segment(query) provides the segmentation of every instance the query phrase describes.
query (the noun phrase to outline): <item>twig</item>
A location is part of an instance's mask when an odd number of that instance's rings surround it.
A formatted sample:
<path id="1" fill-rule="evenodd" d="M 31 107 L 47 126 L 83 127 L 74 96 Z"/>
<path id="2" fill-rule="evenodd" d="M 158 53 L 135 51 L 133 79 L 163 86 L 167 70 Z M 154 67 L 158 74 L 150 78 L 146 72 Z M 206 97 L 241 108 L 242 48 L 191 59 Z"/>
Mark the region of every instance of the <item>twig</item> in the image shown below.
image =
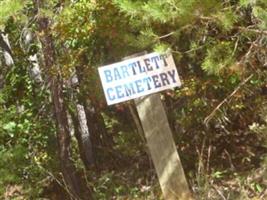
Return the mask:
<path id="1" fill-rule="evenodd" d="M 209 172 L 210 170 L 209 171 L 210 165 L 210 160 L 212 147 L 209 143 L 208 151 L 208 155 L 207 162 L 206 171 Z M 210 144 L 210 141 L 209 142 Z"/>
<path id="2" fill-rule="evenodd" d="M 260 37 L 258 37 L 255 41 L 251 43 L 251 47 L 250 45 L 248 52 L 244 55 L 246 56 L 242 57 L 241 61 L 239 62 L 246 62 L 249 58 L 251 55 L 253 49 L 256 45 L 256 44 L 260 39 Z"/>
<path id="3" fill-rule="evenodd" d="M 245 31 L 250 32 L 261 34 L 266 35 L 267 35 L 267 30 L 252 29 L 247 28 L 243 27 L 239 27 L 237 28 L 241 31 L 247 32 Z"/>
<path id="4" fill-rule="evenodd" d="M 204 124 L 207 126 L 209 122 L 214 116 L 218 110 L 219 110 L 221 106 L 234 96 L 240 89 L 240 88 L 248 82 L 253 76 L 253 74 L 252 74 L 248 77 L 237 86 L 235 90 L 222 101 L 218 104 L 214 110 L 204 119 Z"/>
<path id="5" fill-rule="evenodd" d="M 205 136 L 202 142 L 201 151 L 200 149 L 200 152 L 198 148 L 197 151 L 199 155 L 198 169 L 198 173 L 200 176 L 201 172 L 204 172 L 205 168 L 204 170 L 204 165 L 203 158 L 204 152 L 206 141 L 206 136 Z"/>
<path id="6" fill-rule="evenodd" d="M 180 30 L 170 32 L 170 33 L 160 36 L 157 37 L 157 40 L 163 39 L 171 36 L 180 31 L 189 28 L 187 27 L 191 27 L 191 25 L 186 25 L 182 27 L 179 29 Z"/>
<path id="7" fill-rule="evenodd" d="M 64 178 L 62 176 L 63 180 L 63 184 L 59 179 L 58 180 L 54 174 L 45 168 L 39 163 L 37 162 L 33 159 L 31 160 L 35 163 L 34 164 L 38 165 L 36 166 L 40 168 L 39 169 L 43 170 L 47 175 L 56 181 L 58 185 L 64 189 L 70 197 L 72 199 L 77 199 L 71 192 L 68 187 L 66 183 L 65 182 Z"/>
<path id="8" fill-rule="evenodd" d="M 75 197 L 70 190 L 64 178 L 62 173 L 59 174 L 62 176 L 63 183 L 64 181 L 64 187 L 63 185 L 64 188 L 70 196 L 72 200 L 83 200 L 78 197 Z"/>
<path id="9" fill-rule="evenodd" d="M 223 200 L 227 200 L 224 195 L 223 195 L 221 191 L 220 191 L 214 186 L 212 186 L 215 191 L 221 196 Z"/>
<path id="10" fill-rule="evenodd" d="M 237 49 L 239 41 L 239 38 L 236 39 L 238 40 L 236 40 L 234 49 L 232 53 L 232 57 L 233 57 Z"/>
<path id="11" fill-rule="evenodd" d="M 190 53 L 194 51 L 196 51 L 205 47 L 205 45 L 202 45 L 196 48 L 191 49 L 184 52 L 180 52 L 184 54 Z"/>
<path id="12" fill-rule="evenodd" d="M 225 148 L 224 151 L 226 154 L 229 160 L 230 166 L 232 170 L 235 170 L 235 167 L 232 161 L 231 155 L 229 153 Z"/>
<path id="13" fill-rule="evenodd" d="M 174 30 L 173 32 L 171 32 L 165 35 L 159 36 L 158 39 L 163 39 L 168 37 L 176 33 L 175 32 Z"/>

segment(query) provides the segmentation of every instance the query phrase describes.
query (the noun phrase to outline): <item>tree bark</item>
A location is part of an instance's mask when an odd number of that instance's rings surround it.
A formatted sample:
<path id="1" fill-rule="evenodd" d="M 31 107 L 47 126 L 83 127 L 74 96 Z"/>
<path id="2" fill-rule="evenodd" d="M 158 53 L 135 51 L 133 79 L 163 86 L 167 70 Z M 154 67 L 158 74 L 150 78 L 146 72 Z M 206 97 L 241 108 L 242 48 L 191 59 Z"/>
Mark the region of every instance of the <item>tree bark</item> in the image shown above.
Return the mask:
<path id="1" fill-rule="evenodd" d="M 31 78 L 37 83 L 41 83 L 43 82 L 43 78 L 42 77 L 39 63 L 37 54 L 36 52 L 32 50 L 31 46 L 34 42 L 34 37 L 32 31 L 28 28 L 24 28 L 22 34 L 21 42 L 21 46 L 24 52 L 28 54 L 28 60 L 30 63 L 29 73 Z"/>
<path id="2" fill-rule="evenodd" d="M 83 81 L 83 77 L 84 73 L 82 68 L 77 66 L 76 71 L 78 80 L 81 87 L 80 88 L 81 92 L 78 96 L 78 102 L 83 105 L 84 105 L 85 115 L 86 113 L 87 124 L 88 128 L 89 128 L 91 141 L 94 154 L 95 162 L 97 161 L 97 154 L 100 148 L 101 149 L 111 149 L 113 145 L 113 138 L 108 136 L 107 129 L 106 131 L 104 120 L 99 109 L 97 107 L 97 103 L 92 101 L 90 97 L 91 94 L 86 95 L 87 97 L 88 98 L 84 98 L 84 93 L 85 93 L 82 87 Z M 83 63 L 87 63 L 87 57 L 86 59 L 84 55 Z M 88 101 L 84 100 L 87 99 Z"/>
<path id="3" fill-rule="evenodd" d="M 89 133 L 86 133 L 86 129 L 88 129 L 87 124 L 85 128 L 84 123 L 88 123 L 87 122 L 87 120 L 84 120 L 85 115 L 83 106 L 79 104 L 76 104 L 76 113 L 72 111 L 70 111 L 74 127 L 74 133 L 76 138 L 78 142 L 79 151 L 80 157 L 86 169 L 89 169 L 90 166 L 93 166 L 94 162 L 94 155 L 93 155 L 91 139 Z M 81 123 L 81 117 L 83 118 Z M 80 118 L 79 116 L 80 114 Z M 81 124 L 82 122 L 82 126 Z"/>
<path id="4" fill-rule="evenodd" d="M 59 155 L 61 163 L 62 172 L 66 183 L 74 197 L 78 198 L 81 197 L 80 183 L 79 179 L 75 174 L 75 168 L 73 163 L 70 158 L 71 158 L 70 149 L 70 136 L 68 124 L 67 116 L 64 104 L 63 103 L 63 98 L 62 89 L 59 82 L 59 78 L 57 77 L 57 78 L 52 80 L 51 87 L 52 99 L 54 106 L 55 114 L 57 122 L 57 126 L 58 130 L 57 136 L 59 148 Z"/>
<path id="5" fill-rule="evenodd" d="M 3 55 L 4 62 L 4 66 L 5 64 L 9 69 L 14 63 L 14 62 L 12 54 L 11 48 L 8 37 L 8 34 L 6 34 L 2 31 L 0 29 L 0 49 Z M 5 79 L 6 69 L 2 68 L 1 70 L 0 68 L 0 89 L 4 87 L 5 83 Z"/>
<path id="6" fill-rule="evenodd" d="M 62 88 L 62 81 L 58 69 L 54 70 L 55 64 L 55 51 L 52 36 L 49 30 L 50 26 L 49 19 L 41 15 L 37 20 L 38 30 L 41 34 L 40 39 L 42 46 L 43 53 L 44 57 L 44 62 L 46 67 L 50 73 L 50 87 L 57 125 L 57 135 L 59 150 L 59 154 L 62 172 L 64 180 L 71 195 L 73 199 L 92 199 L 88 191 L 88 194 L 83 196 L 81 189 L 81 180 L 79 176 L 77 176 L 74 164 L 71 159 L 70 143 L 71 141 L 70 132 L 68 124 L 67 114 L 64 102 Z M 37 10 L 41 7 L 44 2 L 41 0 L 33 0 Z M 51 71 L 54 71 L 53 76 Z"/>
<path id="7" fill-rule="evenodd" d="M 78 142 L 80 156 L 87 170 L 93 163 L 94 165 L 94 157 L 92 148 L 91 135 L 91 130 L 89 130 L 88 124 L 86 116 L 85 109 L 80 97 L 79 80 L 76 74 L 76 72 L 72 78 L 71 78 L 70 82 L 70 86 L 74 91 L 74 98 L 75 108 L 76 114 L 72 113 L 72 118 L 74 123 L 75 129 L 75 136 Z"/>
<path id="8" fill-rule="evenodd" d="M 3 52 L 4 59 L 6 66 L 10 67 L 11 66 L 14 64 L 14 60 L 13 60 L 11 48 L 8 37 L 8 34 L 3 33 L 5 32 L 0 31 L 0 46 Z"/>
<path id="9" fill-rule="evenodd" d="M 78 103 L 76 105 L 76 109 L 79 122 L 80 132 L 81 133 L 80 136 L 81 150 L 83 152 L 84 156 L 84 163 L 87 168 L 94 163 L 92 148 L 91 137 L 90 139 L 89 129 L 88 129 L 86 116 L 84 106 Z"/>

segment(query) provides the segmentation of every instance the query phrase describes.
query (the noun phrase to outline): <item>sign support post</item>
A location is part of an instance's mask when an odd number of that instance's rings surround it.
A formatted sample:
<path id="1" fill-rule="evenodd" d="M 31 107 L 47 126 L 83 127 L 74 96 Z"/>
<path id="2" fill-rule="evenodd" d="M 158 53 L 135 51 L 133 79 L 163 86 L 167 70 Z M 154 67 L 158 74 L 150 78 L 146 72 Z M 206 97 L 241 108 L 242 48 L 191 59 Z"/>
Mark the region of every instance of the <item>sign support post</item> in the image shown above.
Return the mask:
<path id="1" fill-rule="evenodd" d="M 153 94 L 142 98 L 138 99 L 134 101 L 144 130 L 145 136 L 150 154 L 152 158 L 163 194 L 165 200 L 192 200 L 191 194 L 187 183 L 179 156 L 177 152 L 171 131 L 163 105 L 159 94 Z"/>
<path id="2" fill-rule="evenodd" d="M 175 144 L 165 111 L 164 107 L 160 98 L 160 94 L 154 94 L 135 99 L 134 100 L 135 105 L 142 125 L 150 155 L 152 159 L 159 181 L 163 195 L 165 200 L 193 200 L 186 180 L 184 172 Z M 126 57 L 123 60 L 146 54 L 145 52 Z"/>
<path id="3" fill-rule="evenodd" d="M 181 85 L 174 61 L 171 55 L 169 54 L 160 55 L 156 53 L 148 54 L 140 53 L 124 58 L 122 62 L 109 65 L 99 68 L 100 75 L 107 102 L 110 105 L 132 99 L 134 100 L 147 143 L 148 149 L 154 165 L 162 191 L 165 200 L 193 200 L 185 176 L 184 172 L 175 144 L 167 118 L 160 96 L 157 92 L 176 87 Z"/>

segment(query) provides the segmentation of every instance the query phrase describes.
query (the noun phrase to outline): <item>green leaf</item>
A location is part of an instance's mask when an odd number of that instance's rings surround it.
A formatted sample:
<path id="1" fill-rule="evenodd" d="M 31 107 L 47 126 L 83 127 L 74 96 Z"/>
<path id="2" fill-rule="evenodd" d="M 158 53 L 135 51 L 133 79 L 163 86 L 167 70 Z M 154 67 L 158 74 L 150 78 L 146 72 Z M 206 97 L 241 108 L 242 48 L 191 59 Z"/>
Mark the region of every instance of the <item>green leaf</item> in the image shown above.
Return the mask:
<path id="1" fill-rule="evenodd" d="M 221 12 L 220 12 L 216 15 L 219 20 L 219 25 L 221 25 L 224 30 L 228 31 L 232 29 L 234 24 L 237 20 L 237 16 L 233 11 L 229 10 Z"/>
<path id="2" fill-rule="evenodd" d="M 256 183 L 255 185 L 257 192 L 261 193 L 263 190 L 263 189 L 260 184 Z"/>
<path id="3" fill-rule="evenodd" d="M 208 74 L 212 74 L 219 75 L 220 72 L 227 67 L 233 62 L 233 44 L 230 42 L 224 42 L 224 41 L 210 47 L 207 51 L 206 57 L 205 57 L 204 61 L 201 66 L 203 70 L 207 72 Z"/>
<path id="4" fill-rule="evenodd" d="M 13 132 L 16 127 L 16 123 L 12 121 L 8 123 L 3 126 L 3 129 L 7 131 Z"/>
<path id="5" fill-rule="evenodd" d="M 217 171 L 213 173 L 212 176 L 214 178 L 218 178 L 218 179 L 223 177 L 224 173 L 223 171 Z"/>
<path id="6" fill-rule="evenodd" d="M 10 16 L 15 15 L 18 11 L 22 10 L 22 9 L 24 5 L 27 1 L 17 0 L 2 0 L 4 1 L 0 1 L 0 26 L 4 24 L 8 19 Z"/>
<path id="7" fill-rule="evenodd" d="M 166 43 L 159 43 L 154 46 L 154 51 L 159 53 L 163 53 L 167 51 L 169 48 L 170 50 L 170 45 Z"/>
<path id="8" fill-rule="evenodd" d="M 250 5 L 255 4 L 256 1 L 254 0 L 240 0 L 239 2 L 241 6 L 242 6 L 246 7 Z"/>
<path id="9" fill-rule="evenodd" d="M 256 15 L 254 16 L 258 18 L 260 22 L 259 25 L 260 28 L 265 29 L 267 28 L 267 12 L 266 10 L 267 8 L 262 7 L 258 6 L 254 6 L 256 7 L 253 7 L 253 14 Z"/>

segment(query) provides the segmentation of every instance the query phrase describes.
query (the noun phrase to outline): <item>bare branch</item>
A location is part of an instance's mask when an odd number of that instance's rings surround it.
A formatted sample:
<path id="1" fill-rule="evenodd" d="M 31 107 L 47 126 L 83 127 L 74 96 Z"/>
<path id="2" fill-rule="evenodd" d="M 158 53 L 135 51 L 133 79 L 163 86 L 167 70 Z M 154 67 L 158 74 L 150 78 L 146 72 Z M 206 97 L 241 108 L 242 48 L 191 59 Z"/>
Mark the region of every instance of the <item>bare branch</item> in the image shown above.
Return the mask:
<path id="1" fill-rule="evenodd" d="M 246 32 L 250 32 L 266 35 L 267 37 L 267 30 L 253 29 L 251 29 L 247 27 L 236 27 L 241 31 Z"/>
<path id="2" fill-rule="evenodd" d="M 168 37 L 176 33 L 175 32 L 174 30 L 173 32 L 171 32 L 165 35 L 159 36 L 158 39 L 163 39 Z"/>
<path id="3" fill-rule="evenodd" d="M 228 101 L 240 90 L 242 86 L 246 84 L 253 76 L 253 74 L 252 74 L 248 77 L 238 85 L 232 93 L 227 96 L 224 100 L 220 102 L 217 106 L 204 120 L 204 123 L 207 127 L 207 125 L 211 119 L 215 116 L 216 112 L 220 109 L 222 105 Z"/>

